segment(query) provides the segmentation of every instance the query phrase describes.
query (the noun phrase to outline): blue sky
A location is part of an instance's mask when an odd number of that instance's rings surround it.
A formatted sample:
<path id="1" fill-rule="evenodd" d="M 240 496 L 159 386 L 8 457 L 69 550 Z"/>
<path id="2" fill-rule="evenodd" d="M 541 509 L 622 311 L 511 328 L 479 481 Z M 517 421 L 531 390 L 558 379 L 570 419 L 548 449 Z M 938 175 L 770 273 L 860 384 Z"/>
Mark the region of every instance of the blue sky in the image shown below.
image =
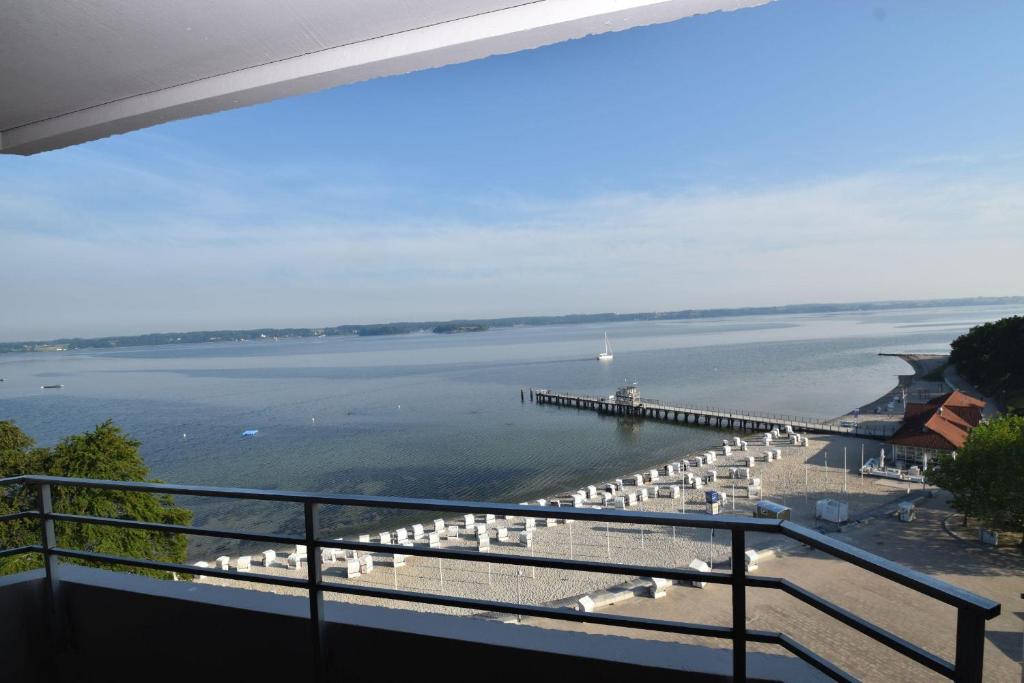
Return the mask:
<path id="1" fill-rule="evenodd" d="M 1024 97 L 1024 2 L 1001 2 L 780 0 L 767 6 L 578 40 L 531 51 L 385 79 L 175 123 L 29 158 L 0 158 L 0 250 L 6 253 L 0 289 L 7 293 L 0 340 L 222 327 L 311 326 L 350 322 L 956 296 L 1024 294 Z M 623 285 L 623 277 L 650 285 L 642 296 Z"/>

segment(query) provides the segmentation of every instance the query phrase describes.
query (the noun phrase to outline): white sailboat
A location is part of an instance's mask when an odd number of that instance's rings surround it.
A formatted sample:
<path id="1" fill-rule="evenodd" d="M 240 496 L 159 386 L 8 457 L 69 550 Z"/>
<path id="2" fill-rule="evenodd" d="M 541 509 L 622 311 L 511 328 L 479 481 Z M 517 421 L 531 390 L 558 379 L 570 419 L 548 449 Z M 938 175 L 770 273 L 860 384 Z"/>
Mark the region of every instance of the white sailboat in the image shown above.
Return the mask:
<path id="1" fill-rule="evenodd" d="M 604 338 L 604 351 L 597 355 L 597 359 L 600 361 L 609 361 L 613 359 L 613 354 L 609 342 L 607 333 L 605 333 Z"/>

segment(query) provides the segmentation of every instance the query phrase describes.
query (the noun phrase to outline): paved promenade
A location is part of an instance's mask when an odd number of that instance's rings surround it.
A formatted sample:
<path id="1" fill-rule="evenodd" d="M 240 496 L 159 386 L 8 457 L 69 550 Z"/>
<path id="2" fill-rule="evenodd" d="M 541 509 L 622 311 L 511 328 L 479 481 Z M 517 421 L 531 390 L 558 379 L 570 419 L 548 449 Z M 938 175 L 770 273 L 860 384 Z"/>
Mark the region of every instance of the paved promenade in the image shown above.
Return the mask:
<path id="1" fill-rule="evenodd" d="M 1022 642 L 1024 638 L 1023 605 L 1020 596 L 1024 586 L 1024 560 L 1019 550 L 987 548 L 976 542 L 961 540 L 945 532 L 941 523 L 950 513 L 944 493 L 920 506 L 918 521 L 904 524 L 891 517 L 878 517 L 836 538 L 1001 602 L 1003 614 L 988 623 L 985 656 L 985 681 L 1019 683 L 1022 679 Z M 955 655 L 955 609 L 817 551 L 799 551 L 761 564 L 758 574 L 784 577 L 951 661 Z M 748 628 L 784 631 L 865 681 L 926 681 L 945 680 L 934 673 L 778 591 L 752 589 L 748 594 Z M 605 613 L 725 625 L 730 621 L 729 586 L 708 585 L 704 590 L 675 586 L 664 600 L 633 600 L 601 610 Z M 646 632 L 638 637 L 685 641 L 716 647 L 725 643 L 684 636 Z M 572 625 L 595 632 L 622 633 L 626 631 L 589 625 Z M 751 644 L 751 650 L 785 652 L 775 647 Z M 544 622 L 557 629 L 568 626 Z"/>

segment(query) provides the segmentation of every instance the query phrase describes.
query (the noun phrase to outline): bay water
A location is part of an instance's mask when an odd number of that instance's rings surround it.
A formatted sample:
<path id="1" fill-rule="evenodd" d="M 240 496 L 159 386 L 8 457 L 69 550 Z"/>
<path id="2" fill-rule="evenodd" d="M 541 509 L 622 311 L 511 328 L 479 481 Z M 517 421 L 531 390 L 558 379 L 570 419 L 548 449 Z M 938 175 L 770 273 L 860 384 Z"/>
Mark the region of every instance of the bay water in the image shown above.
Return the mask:
<path id="1" fill-rule="evenodd" d="M 460 334 L 421 333 L 383 337 L 337 337 L 0 355 L 0 419 L 12 419 L 44 446 L 110 418 L 142 443 L 141 451 L 154 478 L 176 483 L 384 495 L 517 502 L 577 488 L 660 463 L 718 442 L 719 435 L 706 428 L 630 420 L 520 401 L 520 389 L 543 388 L 607 396 L 624 382 L 638 382 L 645 397 L 676 403 L 831 418 L 880 396 L 911 370 L 902 360 L 878 354 L 898 352 L 946 353 L 952 340 L 975 324 L 1022 312 L 1013 306 L 959 307 L 869 312 L 507 328 Z M 194 510 L 197 526 L 297 533 L 303 528 L 299 506 L 190 497 L 179 501 Z M 378 510 L 328 509 L 324 520 L 331 532 L 375 531 L 428 516 Z M 234 549 L 234 544 L 195 538 L 190 552 L 197 557 Z M 614 361 L 597 362 L 605 331 L 612 342 Z M 43 384 L 64 384 L 64 389 L 40 389 Z M 240 436 L 248 429 L 259 430 L 254 438 Z"/>

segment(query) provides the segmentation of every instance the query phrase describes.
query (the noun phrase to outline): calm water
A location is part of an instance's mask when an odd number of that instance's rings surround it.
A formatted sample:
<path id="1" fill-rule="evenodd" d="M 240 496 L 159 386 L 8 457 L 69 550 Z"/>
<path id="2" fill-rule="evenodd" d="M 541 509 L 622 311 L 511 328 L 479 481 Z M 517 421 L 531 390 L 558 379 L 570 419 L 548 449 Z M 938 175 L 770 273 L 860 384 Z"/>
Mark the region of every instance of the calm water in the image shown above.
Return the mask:
<path id="1" fill-rule="evenodd" d="M 625 379 L 638 381 L 645 396 L 665 400 L 832 418 L 883 394 L 909 366 L 878 352 L 946 352 L 950 341 L 974 324 L 1021 312 L 1018 307 L 960 307 L 875 313 L 761 317 L 506 329 L 459 335 L 419 334 L 395 337 L 311 339 L 0 356 L 0 419 L 12 419 L 44 445 L 111 417 L 142 443 L 142 452 L 154 476 L 170 482 L 356 493 L 518 501 L 580 486 L 666 460 L 715 440 L 706 429 L 621 420 L 586 412 L 520 403 L 519 388 L 534 386 L 606 395 Z M 295 507 L 188 499 L 199 524 L 296 532 L 301 526 Z M 325 519 L 337 530 L 371 529 L 406 518 L 332 509 Z M 600 363 L 593 359 L 607 330 L 615 350 L 614 362 Z M 64 383 L 64 390 L 40 390 L 40 384 Z M 259 429 L 257 438 L 241 439 L 244 429 Z"/>

